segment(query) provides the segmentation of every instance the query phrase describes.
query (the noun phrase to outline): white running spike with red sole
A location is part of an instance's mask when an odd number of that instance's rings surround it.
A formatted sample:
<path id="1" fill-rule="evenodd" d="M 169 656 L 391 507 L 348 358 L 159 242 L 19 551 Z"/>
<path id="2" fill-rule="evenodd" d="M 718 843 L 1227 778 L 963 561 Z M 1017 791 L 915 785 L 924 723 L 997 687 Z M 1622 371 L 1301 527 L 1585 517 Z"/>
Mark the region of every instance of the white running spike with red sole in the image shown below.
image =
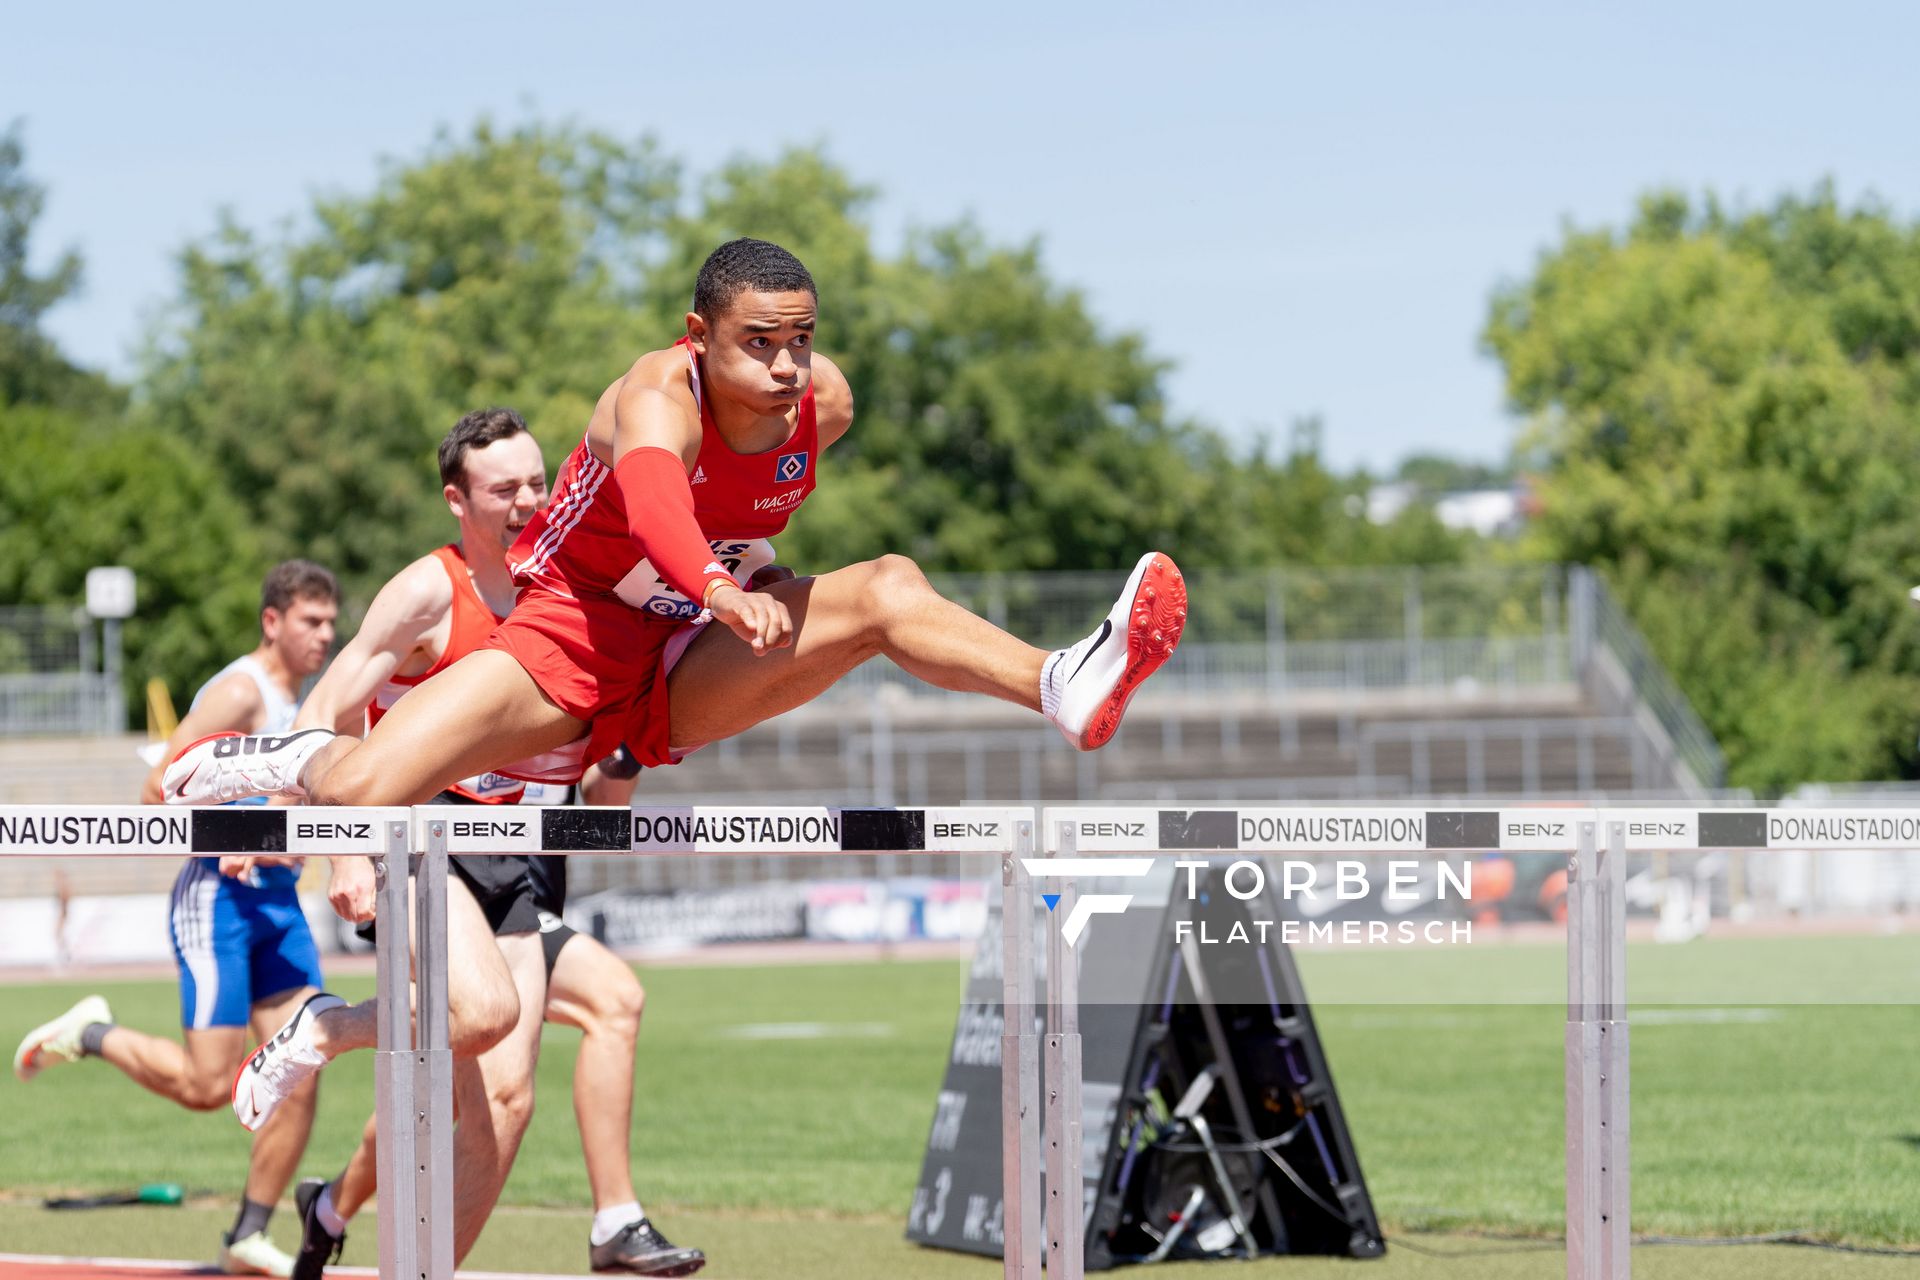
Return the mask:
<path id="1" fill-rule="evenodd" d="M 1090 752 L 1106 744 L 1117 729 L 1128 704 L 1143 682 L 1167 661 L 1180 640 L 1187 614 L 1187 589 L 1178 567 L 1163 553 L 1149 552 L 1138 561 L 1117 601 L 1099 629 L 1049 662 L 1044 679 L 1052 686 L 1042 701 L 1057 703 L 1048 716 L 1077 749 Z"/>

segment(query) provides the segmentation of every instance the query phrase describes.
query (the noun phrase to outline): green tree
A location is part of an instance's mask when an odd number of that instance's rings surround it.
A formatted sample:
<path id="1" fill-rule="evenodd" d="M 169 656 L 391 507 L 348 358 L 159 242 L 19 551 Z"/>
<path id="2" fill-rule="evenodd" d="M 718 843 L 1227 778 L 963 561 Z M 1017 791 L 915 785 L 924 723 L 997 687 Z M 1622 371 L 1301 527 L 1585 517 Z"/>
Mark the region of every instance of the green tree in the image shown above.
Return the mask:
<path id="1" fill-rule="evenodd" d="M 117 392 L 101 377 L 79 369 L 64 359 L 40 328 L 44 314 L 79 290 L 83 271 L 80 255 L 70 248 L 61 254 L 45 274 L 36 274 L 29 261 L 33 229 L 44 209 L 45 191 L 25 174 L 24 127 L 18 120 L 0 134 L 0 404 L 66 404 L 89 412 L 116 411 L 121 401 Z"/>
<path id="2" fill-rule="evenodd" d="M 238 619 L 227 583 L 236 566 L 255 574 L 244 534 L 225 514 L 212 473 L 173 441 L 125 428 L 124 393 L 101 376 L 72 365 L 41 329 L 46 314 L 77 291 L 83 274 L 80 256 L 68 249 L 42 274 L 32 266 L 32 234 L 44 207 L 45 191 L 25 174 L 24 129 L 17 122 L 0 135 L 0 439 L 9 463 L 0 473 L 0 600 L 10 605 L 78 606 L 88 568 L 125 563 L 139 574 L 140 610 L 125 629 L 130 695 L 150 669 L 181 679 L 209 669 L 208 660 Z"/>
<path id="3" fill-rule="evenodd" d="M 1920 634 L 1904 603 L 1920 521 L 1910 498 L 1920 477 L 1920 233 L 1873 205 L 1843 209 L 1828 189 L 1744 215 L 1666 194 L 1648 198 L 1625 233 L 1570 231 L 1529 278 L 1496 296 L 1485 341 L 1504 362 L 1510 399 L 1532 417 L 1525 448 L 1544 465 L 1533 548 L 1539 555 L 1603 565 L 1726 749 L 1733 781 L 1771 790 L 1803 781 L 1891 776 L 1910 764 Z"/>
<path id="4" fill-rule="evenodd" d="M 126 565 L 137 573 L 137 612 L 124 627 L 130 708 L 142 705 L 137 691 L 149 675 L 160 675 L 178 698 L 232 657 L 257 641 L 258 590 L 265 561 L 216 473 L 186 445 L 153 428 L 82 420 L 69 411 L 46 406 L 0 406 L 0 439 L 7 443 L 9 466 L 0 469 L 0 600 L 20 604 L 77 605 L 82 598 L 86 571 L 97 565 Z"/>
<path id="5" fill-rule="evenodd" d="M 180 303 L 155 339 L 143 381 L 150 422 L 212 457 L 272 558 L 300 554 L 329 565 L 360 595 L 444 537 L 448 527 L 433 461 L 438 440 L 462 412 L 503 403 L 521 409 L 555 458 L 577 440 L 599 392 L 641 348 L 640 317 L 628 303 L 641 264 L 632 256 L 675 189 L 673 170 L 644 144 L 630 147 L 574 130 L 528 126 L 503 133 L 483 123 L 463 140 L 444 136 L 416 164 L 390 165 L 373 193 L 318 201 L 311 225 L 287 238 L 267 242 L 231 221 L 183 254 Z"/>

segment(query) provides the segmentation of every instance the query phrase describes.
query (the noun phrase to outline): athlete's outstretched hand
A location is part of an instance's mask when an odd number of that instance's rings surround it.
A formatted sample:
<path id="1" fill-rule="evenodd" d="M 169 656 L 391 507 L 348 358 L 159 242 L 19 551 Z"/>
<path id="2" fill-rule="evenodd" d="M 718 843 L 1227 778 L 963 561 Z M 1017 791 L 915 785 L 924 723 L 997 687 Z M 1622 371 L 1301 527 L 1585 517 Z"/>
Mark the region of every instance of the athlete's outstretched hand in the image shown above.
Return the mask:
<path id="1" fill-rule="evenodd" d="M 358 855 L 343 855 L 330 857 L 331 876 L 329 899 L 339 917 L 358 924 L 375 918 L 376 880 L 371 858 Z"/>
<path id="2" fill-rule="evenodd" d="M 745 592 L 734 586 L 723 584 L 713 589 L 706 604 L 715 619 L 723 623 L 751 646 L 757 657 L 792 643 L 792 621 L 786 606 L 776 597 L 763 591 Z"/>

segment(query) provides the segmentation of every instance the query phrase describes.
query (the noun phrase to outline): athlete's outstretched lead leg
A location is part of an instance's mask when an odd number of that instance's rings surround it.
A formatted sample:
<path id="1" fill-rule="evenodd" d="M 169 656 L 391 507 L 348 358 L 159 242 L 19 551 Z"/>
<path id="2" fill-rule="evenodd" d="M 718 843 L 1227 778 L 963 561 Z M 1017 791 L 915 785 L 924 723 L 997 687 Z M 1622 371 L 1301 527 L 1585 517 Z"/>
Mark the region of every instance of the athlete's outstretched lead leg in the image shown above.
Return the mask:
<path id="1" fill-rule="evenodd" d="M 873 656 L 885 656 L 915 676 L 948 690 L 985 693 L 1043 713 L 1083 751 L 1101 746 L 1110 738 L 1135 690 L 1172 654 L 1185 623 L 1185 583 L 1169 557 L 1151 552 L 1137 563 L 1114 608 L 1099 628 L 1075 646 L 1049 653 L 1019 640 L 936 593 L 912 560 L 892 555 L 827 574 L 768 587 L 787 605 L 794 627 L 792 645 L 760 656 L 725 627 L 710 625 L 692 642 L 670 676 L 672 746 L 685 749 L 728 737 L 817 697 L 847 672 Z"/>
<path id="2" fill-rule="evenodd" d="M 558 709 L 513 657 L 497 650 L 481 650 L 467 655 L 398 702 L 363 742 L 318 729 L 277 737 L 226 735 L 188 746 L 164 773 L 162 790 L 169 804 L 213 803 L 250 795 L 276 794 L 321 804 L 404 805 L 424 803 L 457 780 L 561 748 L 584 734 L 587 726 Z"/>

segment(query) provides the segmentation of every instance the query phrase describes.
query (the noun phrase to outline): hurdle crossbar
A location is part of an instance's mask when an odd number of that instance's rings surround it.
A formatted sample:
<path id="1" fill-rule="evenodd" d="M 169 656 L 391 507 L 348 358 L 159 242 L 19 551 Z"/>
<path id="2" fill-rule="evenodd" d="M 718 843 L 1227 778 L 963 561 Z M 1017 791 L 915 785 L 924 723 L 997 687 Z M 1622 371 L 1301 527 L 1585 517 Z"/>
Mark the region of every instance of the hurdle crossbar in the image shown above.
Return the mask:
<path id="1" fill-rule="evenodd" d="M 993 808 L 847 808 L 770 806 L 592 807 L 536 808 L 424 806 L 415 810 L 417 826 L 424 824 L 429 863 L 452 853 L 756 855 L 970 853 L 998 855 L 1006 883 L 1017 874 L 1030 912 L 1032 891 L 1019 867 L 1020 856 L 1032 853 L 1035 842 L 1032 810 Z M 1028 931 L 1006 932 L 1008 997 L 1003 1033 L 1003 1189 L 1007 1207 L 1006 1252 L 1008 1272 L 1039 1280 L 1044 1222 L 1039 1214 L 1040 1182 L 1039 1137 L 1029 1132 L 1038 1121 L 1037 1039 L 1032 1026 L 1033 979 Z M 424 1280 L 451 1280 L 451 1265 L 445 1272 L 402 1270 L 397 1275 Z M 444 970 L 444 955 L 423 959 L 416 939 L 415 968 Z M 1056 1108 L 1048 1112 L 1050 1125 L 1062 1112 Z M 1050 1008 L 1059 996 L 1050 984 Z"/>
<path id="2" fill-rule="evenodd" d="M 1920 850 L 1920 809 L 1508 809 L 1107 807 L 1007 808 L 644 807 L 607 809 L 260 807 L 166 808 L 132 805 L 0 805 L 0 856 L 367 855 L 378 874 L 380 1029 L 380 1234 L 382 1275 L 390 1280 L 451 1280 L 451 1056 L 447 1048 L 445 876 L 448 853 L 762 854 L 977 852 L 1001 858 L 1005 1018 L 1002 1041 L 1005 1273 L 1011 1280 L 1038 1280 L 1043 1258 L 1054 1276 L 1079 1280 L 1083 1226 L 1078 1207 L 1079 1052 L 1073 954 L 1050 932 L 1054 979 L 1048 982 L 1046 1140 L 1050 1167 L 1043 1218 L 1038 1119 L 1041 1089 L 1030 920 L 1035 876 L 1057 878 L 1072 917 L 1074 860 L 1130 853 L 1281 853 L 1445 855 L 1489 851 L 1564 853 L 1568 858 L 1568 1014 L 1566 1034 L 1567 1266 L 1568 1280 L 1619 1280 L 1630 1275 L 1629 1072 L 1624 913 L 1625 857 L 1631 853 L 1700 850 Z M 407 1016 L 409 963 L 419 975 L 419 1031 Z M 397 925 L 410 907 L 420 922 L 412 942 Z"/>

